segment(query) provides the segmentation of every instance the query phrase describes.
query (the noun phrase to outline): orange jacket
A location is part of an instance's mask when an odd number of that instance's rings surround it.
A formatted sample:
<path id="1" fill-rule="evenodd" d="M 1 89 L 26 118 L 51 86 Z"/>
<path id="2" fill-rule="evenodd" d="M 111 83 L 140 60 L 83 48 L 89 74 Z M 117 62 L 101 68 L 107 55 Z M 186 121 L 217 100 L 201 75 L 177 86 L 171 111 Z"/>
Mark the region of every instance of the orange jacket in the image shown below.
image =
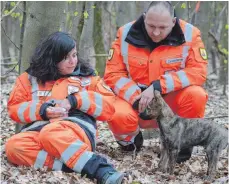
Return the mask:
<path id="1" fill-rule="evenodd" d="M 35 121 L 43 120 L 40 114 L 40 111 L 43 104 L 48 102 L 52 102 L 58 105 L 59 101 L 65 99 L 69 94 L 73 94 L 77 101 L 76 108 L 83 112 L 88 114 L 97 119 L 102 121 L 106 121 L 110 119 L 114 113 L 115 110 L 112 104 L 115 97 L 113 93 L 104 83 L 99 76 L 94 76 L 82 77 L 74 76 L 66 78 L 61 78 L 56 81 L 46 82 L 44 86 L 36 82 L 36 78 L 32 76 L 25 72 L 18 77 L 15 85 L 10 95 L 8 103 L 8 111 L 10 118 L 19 123 L 31 123 Z"/>
<path id="2" fill-rule="evenodd" d="M 126 42 L 125 39 L 133 23 L 132 22 L 125 25 L 118 30 L 116 39 L 113 43 L 109 53 L 109 57 L 106 64 L 104 79 L 107 85 L 111 87 L 116 94 L 131 104 L 133 104 L 133 100 L 135 96 L 141 93 L 140 87 L 146 87 L 157 81 L 159 84 L 161 93 L 164 94 L 174 91 L 176 91 L 191 85 L 201 85 L 205 82 L 207 73 L 207 58 L 203 43 L 200 36 L 200 31 L 195 27 L 185 21 L 179 20 L 181 28 L 185 37 L 185 43 L 181 45 L 177 46 L 162 45 L 156 48 L 152 52 L 147 48 L 138 48 Z"/>

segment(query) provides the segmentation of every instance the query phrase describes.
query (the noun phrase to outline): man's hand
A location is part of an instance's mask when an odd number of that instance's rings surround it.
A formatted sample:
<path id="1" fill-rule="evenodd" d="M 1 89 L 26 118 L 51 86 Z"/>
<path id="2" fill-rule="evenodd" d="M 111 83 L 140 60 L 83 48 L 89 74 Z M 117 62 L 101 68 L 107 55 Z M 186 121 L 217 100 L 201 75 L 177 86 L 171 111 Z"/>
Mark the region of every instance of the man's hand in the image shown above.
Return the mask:
<path id="1" fill-rule="evenodd" d="M 154 89 L 153 85 L 151 85 L 139 95 L 135 98 L 134 102 L 139 99 L 140 99 L 139 103 L 138 110 L 140 113 L 143 112 L 149 103 L 154 97 Z"/>

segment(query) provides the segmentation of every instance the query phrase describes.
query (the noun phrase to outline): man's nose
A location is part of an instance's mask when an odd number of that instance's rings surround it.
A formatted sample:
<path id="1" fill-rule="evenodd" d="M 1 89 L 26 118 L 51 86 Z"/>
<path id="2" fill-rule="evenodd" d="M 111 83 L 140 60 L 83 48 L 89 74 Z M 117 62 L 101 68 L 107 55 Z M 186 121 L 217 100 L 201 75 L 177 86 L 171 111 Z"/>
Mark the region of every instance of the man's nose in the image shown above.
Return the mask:
<path id="1" fill-rule="evenodd" d="M 157 28 L 153 30 L 153 35 L 155 36 L 159 36 L 160 34 L 160 30 Z"/>

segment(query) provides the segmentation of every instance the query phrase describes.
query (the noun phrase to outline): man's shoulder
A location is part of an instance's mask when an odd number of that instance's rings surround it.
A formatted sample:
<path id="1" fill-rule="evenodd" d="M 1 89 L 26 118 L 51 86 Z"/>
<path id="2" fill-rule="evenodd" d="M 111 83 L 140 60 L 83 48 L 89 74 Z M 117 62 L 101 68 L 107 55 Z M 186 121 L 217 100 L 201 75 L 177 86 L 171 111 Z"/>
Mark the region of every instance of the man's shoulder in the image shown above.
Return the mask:
<path id="1" fill-rule="evenodd" d="M 200 32 L 199 28 L 198 28 L 190 23 L 185 21 L 186 20 L 179 19 L 179 24 L 183 31 L 185 31 L 186 27 L 187 26 L 191 27 L 194 33 L 196 33 L 194 32 L 198 33 Z"/>

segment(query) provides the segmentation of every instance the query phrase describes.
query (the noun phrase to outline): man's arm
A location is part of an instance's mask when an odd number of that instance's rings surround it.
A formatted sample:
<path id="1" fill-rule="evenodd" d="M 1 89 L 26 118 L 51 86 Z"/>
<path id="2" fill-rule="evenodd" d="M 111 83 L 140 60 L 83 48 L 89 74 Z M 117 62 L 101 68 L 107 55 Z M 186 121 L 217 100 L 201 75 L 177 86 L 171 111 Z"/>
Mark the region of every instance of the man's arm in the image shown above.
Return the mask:
<path id="1" fill-rule="evenodd" d="M 106 63 L 106 67 L 104 76 L 104 80 L 107 85 L 110 86 L 116 95 L 125 100 L 131 104 L 133 104 L 135 97 L 139 95 L 141 93 L 141 89 L 139 88 L 135 82 L 128 77 L 128 72 L 126 68 L 124 61 L 123 63 L 123 58 L 121 54 L 121 44 L 120 46 L 121 40 L 121 33 L 122 29 L 121 27 L 118 31 L 116 39 L 113 43 L 109 53 L 109 55 L 108 59 Z"/>
<path id="2" fill-rule="evenodd" d="M 202 42 L 199 30 L 195 30 L 196 34 L 193 38 L 192 44 L 190 45 L 189 54 L 186 60 L 186 64 L 185 68 L 176 72 L 170 72 L 169 74 L 161 75 L 157 81 L 153 81 L 152 83 L 154 87 L 155 90 L 161 91 L 162 94 L 166 94 L 170 92 L 176 91 L 192 85 L 196 85 L 200 86 L 203 85 L 206 80 L 207 74 L 207 55 L 204 46 L 203 42 Z"/>

